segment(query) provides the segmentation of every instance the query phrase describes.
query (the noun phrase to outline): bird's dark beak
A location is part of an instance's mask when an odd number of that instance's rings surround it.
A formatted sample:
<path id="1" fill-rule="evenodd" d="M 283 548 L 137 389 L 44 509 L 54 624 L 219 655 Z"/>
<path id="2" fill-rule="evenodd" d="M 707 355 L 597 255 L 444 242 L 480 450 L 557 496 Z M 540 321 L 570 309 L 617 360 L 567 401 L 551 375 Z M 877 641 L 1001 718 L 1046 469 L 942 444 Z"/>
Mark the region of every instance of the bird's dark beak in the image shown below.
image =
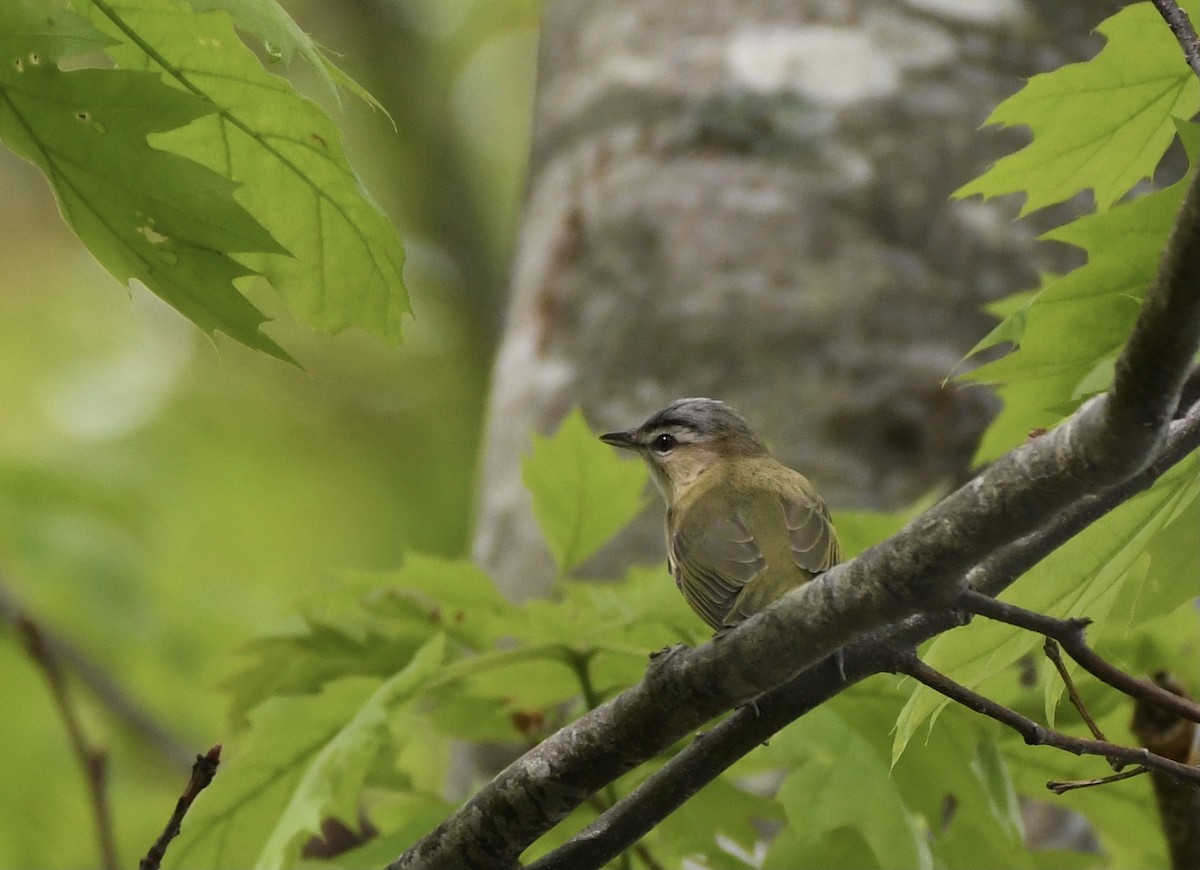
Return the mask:
<path id="1" fill-rule="evenodd" d="M 640 447 L 634 437 L 634 430 L 621 432 L 614 432 L 601 435 L 600 440 L 607 444 L 625 449 L 635 450 Z"/>

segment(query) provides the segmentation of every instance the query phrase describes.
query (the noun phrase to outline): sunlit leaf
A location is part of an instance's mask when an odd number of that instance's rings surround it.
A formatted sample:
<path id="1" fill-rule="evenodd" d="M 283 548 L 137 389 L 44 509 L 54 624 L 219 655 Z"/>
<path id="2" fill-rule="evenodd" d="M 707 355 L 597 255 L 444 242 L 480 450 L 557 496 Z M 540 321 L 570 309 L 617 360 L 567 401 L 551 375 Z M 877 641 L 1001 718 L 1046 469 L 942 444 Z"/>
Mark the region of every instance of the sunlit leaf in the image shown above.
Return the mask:
<path id="1" fill-rule="evenodd" d="M 1014 869 L 1030 866 L 1021 831 L 1019 808 L 1011 795 L 1005 759 L 996 753 L 995 736 L 1000 729 L 993 722 L 960 707 L 952 707 L 940 719 L 937 739 L 925 744 L 913 743 L 890 771 L 889 780 L 896 797 L 925 836 L 938 866 L 953 868 L 976 868 L 981 853 L 988 855 L 996 865 Z M 876 758 L 886 759 L 890 752 L 890 730 L 905 699 L 905 693 L 892 677 L 880 676 L 826 704 L 870 747 Z M 867 809 L 858 825 L 862 827 L 872 825 L 872 810 Z M 875 791 L 863 803 L 873 805 Z"/>
<path id="2" fill-rule="evenodd" d="M 376 754 L 386 741 L 386 717 L 390 708 L 409 699 L 422 688 L 443 662 L 445 640 L 438 635 L 415 655 L 409 665 L 379 687 L 303 769 L 303 775 L 290 794 L 288 803 L 272 830 L 256 865 L 257 870 L 271 870 L 290 865 L 298 855 L 301 836 L 320 834 L 322 819 L 331 816 L 351 825 L 356 824 L 359 793 Z"/>
<path id="3" fill-rule="evenodd" d="M 429 642 L 406 667 L 381 684 L 378 680 L 350 678 L 329 684 L 318 695 L 268 700 L 251 714 L 250 738 L 235 757 L 222 765 L 221 774 L 189 816 L 185 834 L 173 847 L 168 860 L 173 867 L 234 866 L 283 867 L 296 858 L 302 836 L 319 833 L 322 818 L 335 817 L 354 828 L 358 826 L 357 801 L 362 784 L 377 753 L 390 740 L 386 722 L 388 711 L 419 691 L 442 663 L 445 642 L 439 637 Z"/>
<path id="4" fill-rule="evenodd" d="M 1105 389 L 1110 381 L 1112 361 L 1126 340 L 1149 282 L 1157 268 L 1165 238 L 1177 212 L 1186 181 L 1181 181 L 1167 188 L 1097 215 L 1088 215 L 1048 233 L 1046 237 L 1078 246 L 1088 252 L 1088 263 L 1070 273 L 1050 281 L 1013 316 L 1021 323 L 1006 321 L 1011 337 L 1019 337 L 1018 346 L 1004 356 L 963 375 L 962 380 L 1001 384 L 1000 391 L 1006 410 L 986 434 L 977 452 L 976 461 L 988 461 L 1018 445 L 1032 429 L 1053 426 L 1092 393 Z"/>
<path id="5" fill-rule="evenodd" d="M 267 72 L 238 37 L 226 11 L 198 13 L 177 0 L 108 0 L 101 4 L 82 0 L 94 25 L 120 43 L 107 51 L 121 66 L 153 73 L 175 89 L 192 93 L 206 104 L 209 113 L 189 124 L 154 136 L 154 145 L 204 165 L 236 185 L 235 199 L 276 238 L 286 253 L 257 250 L 237 255 L 242 266 L 266 276 L 291 310 L 308 323 L 331 333 L 356 325 L 392 340 L 399 339 L 402 316 L 409 310 L 402 279 L 403 253 L 395 228 L 365 190 L 345 157 L 340 130 L 315 103 L 299 95 L 285 79 Z"/>
<path id="6" fill-rule="evenodd" d="M 987 795 L 993 817 L 1004 821 L 1008 831 L 1015 841 L 1020 842 L 1024 840 L 1025 831 L 1020 807 L 1007 765 L 997 745 L 993 740 L 985 739 L 979 743 L 970 767 Z"/>
<path id="7" fill-rule="evenodd" d="M 514 606 L 501 597 L 486 574 L 468 560 L 444 559 L 410 552 L 399 570 L 345 575 L 339 581 L 304 597 L 298 604 L 306 626 L 291 633 L 258 637 L 242 647 L 248 663 L 221 684 L 232 696 L 232 718 L 237 722 L 253 706 L 274 695 L 309 694 L 331 681 L 351 676 L 387 676 L 433 636 L 444 630 L 451 639 L 489 650 L 497 637 L 510 634 L 522 618 Z"/>
<path id="8" fill-rule="evenodd" d="M 489 649 L 499 637 L 510 634 L 512 623 L 520 619 L 518 609 L 500 594 L 491 578 L 470 560 L 441 558 L 414 552 L 408 554 L 400 568 L 392 571 L 356 575 L 347 579 L 353 586 L 372 590 L 364 596 L 363 604 L 372 613 L 382 618 L 420 619 L 432 628 L 444 629 L 450 637 L 478 649 Z M 308 618 L 319 621 L 324 618 L 319 610 L 305 607 Z"/>
<path id="9" fill-rule="evenodd" d="M 956 191 L 957 196 L 980 194 L 988 197 L 1017 192 L 1026 193 L 1022 214 L 1065 200 L 1086 189 L 1093 189 L 1098 208 L 1104 210 L 1153 172 L 1176 134 L 1175 119 L 1189 119 L 1200 107 L 1200 87 L 1169 29 L 1150 3 L 1135 3 L 1117 12 L 1097 28 L 1106 38 L 1105 46 L 1092 60 L 1068 65 L 1032 78 L 1021 91 L 998 106 L 988 119 L 989 124 L 1030 126 L 1034 137 L 1031 145 L 1003 158 L 981 176 Z"/>
<path id="10" fill-rule="evenodd" d="M 56 62 L 65 55 L 113 41 L 64 10 L 39 15 L 19 2 L 0 4 L 0 73 L 0 135 L 11 149 L 37 165 L 49 179 L 65 218 L 99 261 L 120 281 L 139 280 L 209 334 L 219 330 L 250 346 L 286 359 L 286 354 L 258 328 L 265 318 L 235 287 L 234 281 L 254 274 L 254 269 L 236 256 L 260 251 L 283 257 L 285 249 L 234 199 L 235 182 L 184 157 L 153 147 L 147 137 L 209 117 L 215 109 L 203 96 L 166 85 L 153 73 L 130 70 L 90 69 L 62 71 Z"/>
<path id="11" fill-rule="evenodd" d="M 548 439 L 535 434 L 533 452 L 522 461 L 523 479 L 532 496 L 534 511 L 560 571 L 567 572 L 578 566 L 613 534 L 632 519 L 641 509 L 647 473 L 642 464 L 617 455 L 617 451 L 601 443 L 589 428 L 578 408 L 565 418 L 556 434 Z"/>
<path id="12" fill-rule="evenodd" d="M 988 348 L 1007 343 L 1018 347 L 1024 334 L 1029 309 L 1040 292 L 1040 289 L 1015 293 L 984 307 L 988 313 L 1003 318 L 996 326 L 968 352 L 964 358 L 968 358 Z M 1042 279 L 1042 288 L 1055 281 L 1053 276 L 1044 275 Z"/>
<path id="13" fill-rule="evenodd" d="M 1197 483 L 1193 462 L 1176 468 L 1148 490 L 1092 525 L 1030 570 L 1001 597 L 1030 610 L 1060 617 L 1086 616 L 1096 618 L 1096 632 L 1103 631 L 1104 618 L 1130 567 L 1137 562 L 1160 529 L 1186 504 L 1195 498 Z M 939 635 L 922 659 L 969 688 L 1011 666 L 1042 641 L 1039 635 L 998 622 L 978 618 L 971 625 Z M 949 701 L 923 685 L 916 686 L 898 721 L 893 746 L 893 758 L 899 757 L 920 725 L 943 708 Z"/>
<path id="14" fill-rule="evenodd" d="M 788 756 L 790 771 L 777 792 L 796 843 L 784 842 L 773 844 L 764 867 L 800 866 L 796 858 L 810 848 L 817 855 L 828 849 L 828 840 L 853 832 L 852 840 L 865 844 L 872 861 L 849 866 L 932 868 L 932 859 L 921 832 L 896 791 L 886 758 L 848 722 L 828 707 L 820 707 L 804 716 L 774 741 L 773 749 Z M 855 862 L 865 857 L 857 846 L 849 852 Z M 820 866 L 848 866 L 828 863 L 833 857 L 826 852 Z M 869 806 L 869 822 L 863 815 Z M 806 867 L 815 859 L 806 857 Z"/>
<path id="15" fill-rule="evenodd" d="M 1165 616 L 1197 596 L 1200 573 L 1200 499 L 1196 498 L 1197 487 L 1192 487 L 1190 501 L 1186 494 L 1181 501 L 1180 512 L 1154 539 L 1148 548 L 1149 561 L 1148 570 L 1138 583 L 1129 583 L 1123 587 L 1106 630 L 1118 635 L 1125 634 L 1146 621 Z M 1195 469 L 1200 461 L 1193 459 L 1188 464 Z"/>

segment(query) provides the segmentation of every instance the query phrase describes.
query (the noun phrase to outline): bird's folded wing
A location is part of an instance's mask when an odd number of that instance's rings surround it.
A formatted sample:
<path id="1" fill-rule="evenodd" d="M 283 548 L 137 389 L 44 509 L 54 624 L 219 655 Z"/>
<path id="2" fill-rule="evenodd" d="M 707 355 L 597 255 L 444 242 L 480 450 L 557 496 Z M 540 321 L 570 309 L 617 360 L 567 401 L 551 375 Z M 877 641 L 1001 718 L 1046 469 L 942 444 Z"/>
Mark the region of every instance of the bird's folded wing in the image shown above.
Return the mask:
<path id="1" fill-rule="evenodd" d="M 827 509 L 822 502 L 805 497 L 794 498 L 783 495 L 782 499 L 789 543 L 796 566 L 815 575 L 825 571 L 841 561 L 841 549 Z"/>
<path id="2" fill-rule="evenodd" d="M 713 627 L 721 627 L 727 614 L 743 588 L 764 570 L 766 563 L 762 550 L 745 524 L 738 516 L 713 517 L 701 509 L 691 511 L 671 539 L 672 557 L 679 587 L 694 609 Z"/>

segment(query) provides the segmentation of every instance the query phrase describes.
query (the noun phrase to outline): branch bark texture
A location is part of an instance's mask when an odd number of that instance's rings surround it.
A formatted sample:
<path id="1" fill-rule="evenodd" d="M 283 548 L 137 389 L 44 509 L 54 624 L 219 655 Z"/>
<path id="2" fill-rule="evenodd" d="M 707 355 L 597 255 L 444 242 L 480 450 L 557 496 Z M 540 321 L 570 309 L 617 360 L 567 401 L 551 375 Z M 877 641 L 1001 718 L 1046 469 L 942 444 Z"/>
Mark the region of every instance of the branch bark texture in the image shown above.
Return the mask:
<path id="1" fill-rule="evenodd" d="M 1147 749 L 1122 746 L 1103 740 L 1074 737 L 1046 727 L 955 682 L 913 656 L 901 667 L 902 671 L 927 686 L 974 711 L 1000 722 L 1018 732 L 1029 746 L 1050 746 L 1078 755 L 1092 755 L 1102 757 L 1114 764 L 1134 764 L 1171 774 L 1200 788 L 1200 769 L 1154 753 Z"/>
<path id="2" fill-rule="evenodd" d="M 657 657 L 640 683 L 555 734 L 504 770 L 443 824 L 389 866 L 395 870 L 408 867 L 453 868 L 513 866 L 524 849 L 598 789 L 720 713 L 774 689 L 854 639 L 912 616 L 949 609 L 961 594 L 966 573 L 1001 548 L 1044 528 L 1081 499 L 1100 495 L 1143 471 L 1160 455 L 1186 377 L 1200 341 L 1200 192 L 1193 177 L 1157 276 L 1149 288 L 1131 338 L 1119 359 L 1111 391 L 1089 401 L 1060 427 L 1020 446 L 908 525 L 894 537 L 785 596 L 778 603 L 712 643 Z"/>
<path id="3" fill-rule="evenodd" d="M 955 3 L 787 0 L 561 0 L 545 5 L 528 190 L 513 264 L 505 329 L 495 362 L 483 456 L 475 555 L 506 595 L 521 600 L 546 593 L 555 574 L 521 481 L 519 457 L 529 450 L 531 431 L 549 432 L 576 405 L 603 431 L 623 428 L 681 396 L 709 395 L 731 402 L 836 506 L 889 509 L 960 480 L 995 406 L 985 390 L 943 390 L 941 381 L 989 326 L 979 307 L 999 296 L 1033 285 L 1039 271 L 1065 272 L 1077 262 L 1078 252 L 1034 242 L 1037 231 L 1062 222 L 1067 209 L 1051 208 L 1016 226 L 1011 202 L 952 201 L 951 191 L 1017 145 L 1017 134 L 977 135 L 985 116 L 1032 67 L 1079 61 L 1096 50 L 1091 28 L 1112 10 L 1111 0 L 1075 0 L 1070 4 L 1001 0 Z M 613 576 L 632 560 L 661 556 L 661 517 L 651 509 L 588 563 L 599 576 Z"/>
<path id="4" fill-rule="evenodd" d="M 1170 856 L 1172 870 L 1186 870 L 1200 866 L 1200 789 L 1158 771 L 1151 771 L 1151 778 L 1161 821 Z M 1196 765 L 1200 760 L 1196 735 L 1197 725 L 1154 703 L 1139 698 L 1136 704 L 1132 724 L 1133 732 L 1150 750 L 1183 763 Z M 1182 697 L 1185 691 L 1167 672 L 1154 674 L 1154 685 Z"/>
<path id="5" fill-rule="evenodd" d="M 844 682 L 831 659 L 800 674 L 786 685 L 757 700 L 761 716 L 744 711 L 730 717 L 685 748 L 614 807 L 558 849 L 529 866 L 529 870 L 575 870 L 605 865 L 735 762 L 799 716 L 867 676 L 896 669 L 918 644 L 962 622 L 959 613 L 921 615 L 849 645 L 844 651 Z M 1099 496 L 1086 496 L 1040 530 L 998 550 L 967 574 L 971 587 L 995 595 L 1084 528 L 1153 484 L 1161 475 L 1200 446 L 1200 396 L 1171 428 L 1167 445 L 1158 459 L 1139 475 Z"/>

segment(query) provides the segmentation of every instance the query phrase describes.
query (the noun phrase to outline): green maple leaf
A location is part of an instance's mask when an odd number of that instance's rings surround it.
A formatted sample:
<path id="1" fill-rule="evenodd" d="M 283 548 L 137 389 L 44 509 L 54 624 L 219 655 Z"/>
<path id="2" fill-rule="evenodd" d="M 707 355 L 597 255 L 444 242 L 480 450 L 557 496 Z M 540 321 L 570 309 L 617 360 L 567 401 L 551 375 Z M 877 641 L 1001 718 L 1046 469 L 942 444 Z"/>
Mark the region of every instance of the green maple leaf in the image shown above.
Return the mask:
<path id="1" fill-rule="evenodd" d="M 250 710 L 274 696 L 312 693 L 335 680 L 358 676 L 385 676 L 393 672 L 395 663 L 408 657 L 431 637 L 445 629 L 449 639 L 479 649 L 489 649 L 497 636 L 514 634 L 509 622 L 517 611 L 496 590 L 490 579 L 471 562 L 410 553 L 397 570 L 349 575 L 336 584 L 306 595 L 298 604 L 305 626 L 292 632 L 259 636 L 242 647 L 247 661 L 221 685 L 231 696 L 231 718 L 237 722 Z"/>
<path id="2" fill-rule="evenodd" d="M 551 439 L 534 435 L 534 452 L 522 462 L 524 482 L 532 494 L 534 511 L 560 571 L 566 572 L 579 565 L 613 534 L 632 519 L 641 510 L 647 473 L 642 463 L 618 457 L 617 451 L 601 443 L 590 430 L 577 409 L 564 420 L 556 434 Z"/>
<path id="3" fill-rule="evenodd" d="M 319 695 L 271 698 L 251 713 L 250 737 L 238 753 L 222 766 L 221 774 L 189 815 L 183 834 L 167 857 L 172 866 L 251 866 L 276 868 L 295 864 L 305 837 L 320 834 L 323 819 L 333 816 L 357 828 L 360 792 L 382 749 L 396 751 L 395 738 L 387 728 L 390 713 L 418 696 L 441 667 L 445 653 L 444 639 L 439 634 L 426 643 L 400 671 L 383 682 L 354 676 L 325 685 Z"/>
<path id="4" fill-rule="evenodd" d="M 773 843 L 765 867 L 796 867 L 802 860 L 815 862 L 810 866 L 837 866 L 829 853 L 830 845 L 821 841 L 848 831 L 855 832 L 855 858 L 845 866 L 859 866 L 933 868 L 927 842 L 897 792 L 885 757 L 878 754 L 869 737 L 861 734 L 832 708 L 816 708 L 788 730 L 784 752 L 796 757 L 787 759 L 790 772 L 779 788 L 778 797 L 791 824 L 788 835 Z M 865 794 L 871 795 L 870 823 L 864 825 L 863 802 Z"/>
<path id="5" fill-rule="evenodd" d="M 259 330 L 266 317 L 242 295 L 256 274 L 266 277 L 297 317 L 329 333 L 356 325 L 395 341 L 408 306 L 402 279 L 404 256 L 394 227 L 366 192 L 345 157 L 338 128 L 316 104 L 300 96 L 285 80 L 267 72 L 235 33 L 233 19 L 223 10 L 201 13 L 176 0 L 75 0 L 87 20 L 56 6 L 11 0 L 0 7 L 0 137 L 17 153 L 39 166 L 50 181 L 65 218 L 99 261 L 121 281 L 137 279 L 211 335 L 219 330 L 250 346 L 286 359 L 288 355 Z M 298 53 L 313 64 L 327 88 L 343 87 L 371 99 L 331 63 L 271 0 L 207 0 L 238 12 L 279 61 Z M 58 60 L 105 49 L 120 69 L 61 70 Z"/>
<path id="6" fill-rule="evenodd" d="M 1017 345 L 1009 354 L 963 375 L 964 380 L 999 384 L 1006 410 L 987 431 L 975 458 L 981 461 L 992 459 L 1020 443 L 1034 427 L 1051 427 L 1088 397 L 1107 388 L 1115 358 L 1129 334 L 1148 285 L 1155 272 L 1164 241 L 1173 223 L 1187 180 L 1099 214 L 1088 215 L 1048 233 L 1044 237 L 1079 246 L 1089 253 L 1087 263 L 1066 275 L 1052 279 L 1033 297 L 1021 296 L 1022 303 L 975 350 L 1006 339 Z"/>
<path id="7" fill-rule="evenodd" d="M 961 197 L 977 194 L 989 197 L 1016 192 L 1026 192 L 1022 214 L 1065 200 L 1086 189 L 1093 189 L 1098 209 L 1106 209 L 1153 172 L 1176 133 L 1175 120 L 1190 118 L 1200 107 L 1200 84 L 1186 63 L 1174 37 L 1150 3 L 1136 3 L 1121 10 L 1097 27 L 1108 42 L 1095 58 L 1033 77 L 1022 90 L 996 108 L 986 123 L 1029 126 L 1034 136 L 1031 145 L 1000 160 L 981 176 L 962 187 L 954 195 Z"/>
<path id="8" fill-rule="evenodd" d="M 223 10 L 199 13 L 177 0 L 75 0 L 87 9 L 91 23 L 119 43 L 107 51 L 119 66 L 153 72 L 173 86 L 203 98 L 214 110 L 192 123 L 155 136 L 152 144 L 200 163 L 237 184 L 235 198 L 288 252 L 258 251 L 238 256 L 240 263 L 267 277 L 291 310 L 308 323 L 330 333 L 357 325 L 392 341 L 400 337 L 401 317 L 409 311 L 402 275 L 404 256 L 395 228 L 368 194 L 346 159 L 339 129 L 317 104 L 299 95 L 287 81 L 266 71 L 235 33 L 233 19 Z"/>
<path id="9" fill-rule="evenodd" d="M 210 334 L 217 329 L 250 346 L 286 359 L 286 354 L 257 328 L 266 318 L 234 288 L 234 280 L 254 274 L 228 252 L 284 252 L 275 239 L 234 200 L 235 183 L 187 159 L 150 146 L 150 135 L 184 125 L 210 114 L 214 108 L 199 96 L 166 86 L 156 75 L 130 70 L 60 70 L 57 60 L 113 42 L 66 9 L 37 13 L 20 3 L 0 5 L 0 136 L 17 153 L 39 166 L 51 183 L 64 216 L 100 262 L 121 281 L 139 280 Z"/>

